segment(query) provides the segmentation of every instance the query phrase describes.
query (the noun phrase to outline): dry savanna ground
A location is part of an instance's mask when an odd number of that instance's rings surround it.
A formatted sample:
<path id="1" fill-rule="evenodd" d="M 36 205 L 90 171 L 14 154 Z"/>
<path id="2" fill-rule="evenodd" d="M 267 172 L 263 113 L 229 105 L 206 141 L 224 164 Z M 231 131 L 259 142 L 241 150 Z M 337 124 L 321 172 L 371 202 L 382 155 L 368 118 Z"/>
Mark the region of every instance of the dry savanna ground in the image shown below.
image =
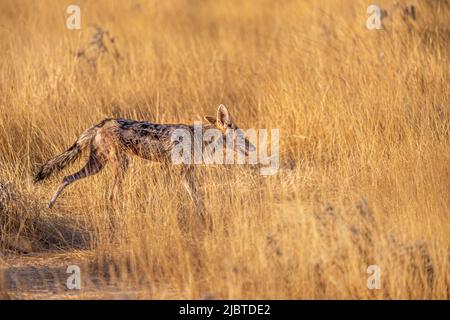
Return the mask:
<path id="1" fill-rule="evenodd" d="M 5 298 L 206 298 L 339 299 L 449 299 L 450 182 L 449 157 L 450 2 L 443 0 L 403 1 L 378 1 L 383 10 L 383 30 L 366 29 L 368 0 L 249 1 L 76 1 L 81 9 L 81 30 L 66 29 L 66 9 L 73 1 L 0 0 L 0 297 Z M 112 180 L 110 168 L 69 187 L 52 210 L 45 205 L 63 176 L 76 171 L 87 157 L 39 186 L 32 183 L 32 177 L 38 165 L 69 147 L 83 130 L 105 118 L 118 117 L 161 122 L 190 124 L 208 114 L 213 115 L 221 102 L 228 107 L 241 128 L 280 128 L 280 167 L 277 174 L 263 177 L 251 166 L 199 166 L 196 176 L 214 227 L 208 232 L 199 227 L 196 211 L 176 176 L 164 174 L 158 165 L 134 158 L 126 180 L 121 201 L 108 202 Z M 66 289 L 67 265 L 80 265 L 83 288 L 73 291 Z M 369 290 L 367 284 L 369 265 L 379 266 L 381 289 Z"/>

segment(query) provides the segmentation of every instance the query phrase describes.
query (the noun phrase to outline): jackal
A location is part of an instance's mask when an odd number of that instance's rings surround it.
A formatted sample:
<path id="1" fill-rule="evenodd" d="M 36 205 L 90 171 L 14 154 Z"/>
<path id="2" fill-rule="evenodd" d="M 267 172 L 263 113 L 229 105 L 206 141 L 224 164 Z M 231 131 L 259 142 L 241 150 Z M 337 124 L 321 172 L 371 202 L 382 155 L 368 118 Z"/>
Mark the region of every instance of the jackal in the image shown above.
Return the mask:
<path id="1" fill-rule="evenodd" d="M 194 126 L 182 124 L 161 124 L 117 118 L 117 119 L 105 119 L 83 132 L 72 146 L 63 153 L 51 159 L 40 167 L 34 178 L 35 183 L 45 180 L 54 173 L 63 169 L 81 156 L 83 150 L 89 148 L 90 152 L 88 160 L 84 167 L 77 172 L 64 178 L 48 204 L 49 209 L 53 206 L 64 189 L 72 183 L 78 180 L 99 173 L 108 162 L 113 166 L 114 178 L 114 185 L 110 196 L 111 200 L 121 192 L 123 179 L 128 167 L 128 155 L 135 155 L 145 159 L 162 163 L 165 170 L 177 170 L 181 177 L 182 182 L 198 211 L 204 214 L 204 204 L 197 191 L 194 175 L 194 166 L 190 164 L 173 165 L 171 161 L 171 152 L 177 142 L 171 138 L 175 130 L 184 129 L 192 136 L 194 135 Z M 235 130 L 239 129 L 225 106 L 219 105 L 216 117 L 204 116 L 208 123 L 202 126 L 202 130 L 213 129 L 219 129 L 224 138 L 229 128 Z M 244 137 L 244 154 L 255 150 L 254 146 Z"/>

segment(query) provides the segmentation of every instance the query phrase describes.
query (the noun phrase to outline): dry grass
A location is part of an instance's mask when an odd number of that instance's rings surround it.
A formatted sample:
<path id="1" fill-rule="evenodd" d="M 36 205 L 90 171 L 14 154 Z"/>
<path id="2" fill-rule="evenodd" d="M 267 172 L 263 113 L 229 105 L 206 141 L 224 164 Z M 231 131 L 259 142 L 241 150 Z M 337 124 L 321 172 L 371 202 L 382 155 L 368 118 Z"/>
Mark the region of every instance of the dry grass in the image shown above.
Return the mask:
<path id="1" fill-rule="evenodd" d="M 449 299 L 450 278 L 449 235 L 450 190 L 449 149 L 449 75 L 450 8 L 446 1 L 416 1 L 416 21 L 386 0 L 379 3 L 390 12 L 381 31 L 365 29 L 367 1 L 285 1 L 282 5 L 272 1 L 79 1 L 82 12 L 82 30 L 66 30 L 64 13 L 71 1 L 0 1 L 0 180 L 13 182 L 14 188 L 0 206 L 0 247 L 5 259 L 32 252 L 63 253 L 84 248 L 92 272 L 124 288 L 139 288 L 139 298 L 352 298 Z M 281 129 L 281 168 L 277 175 L 265 178 L 244 167 L 204 167 L 198 172 L 207 206 L 216 228 L 205 235 L 196 229 L 194 208 L 174 177 L 163 176 L 157 166 L 135 158 L 127 179 L 122 208 L 108 204 L 105 198 L 112 179 L 107 171 L 69 187 L 53 210 L 44 207 L 62 175 L 41 186 L 33 186 L 30 179 L 36 165 L 67 148 L 84 129 L 106 117 L 123 117 L 160 122 L 191 122 L 212 113 L 220 102 L 228 105 L 241 127 Z M 92 29 L 88 24 L 104 27 L 116 41 L 105 38 L 107 48 L 115 47 L 120 55 L 96 52 L 96 45 L 87 45 Z M 373 263 L 381 267 L 382 290 L 368 290 L 366 268 Z M 97 297 L 80 292 L 80 297 Z"/>

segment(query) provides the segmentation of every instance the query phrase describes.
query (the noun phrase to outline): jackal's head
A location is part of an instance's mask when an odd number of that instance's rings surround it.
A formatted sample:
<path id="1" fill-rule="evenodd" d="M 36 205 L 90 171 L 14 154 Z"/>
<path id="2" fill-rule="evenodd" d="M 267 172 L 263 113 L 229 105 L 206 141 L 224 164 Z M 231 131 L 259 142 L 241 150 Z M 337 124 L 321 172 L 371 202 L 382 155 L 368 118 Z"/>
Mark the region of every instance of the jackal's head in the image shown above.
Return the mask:
<path id="1" fill-rule="evenodd" d="M 230 141 L 227 141 L 226 145 L 237 146 L 241 152 L 247 156 L 250 152 L 255 152 L 256 148 L 244 135 L 242 130 L 237 126 L 228 110 L 224 105 L 220 105 L 218 108 L 216 117 L 210 116 L 205 116 L 205 119 L 215 127 L 221 131 L 224 139 L 232 139 L 233 144 L 229 144 Z"/>

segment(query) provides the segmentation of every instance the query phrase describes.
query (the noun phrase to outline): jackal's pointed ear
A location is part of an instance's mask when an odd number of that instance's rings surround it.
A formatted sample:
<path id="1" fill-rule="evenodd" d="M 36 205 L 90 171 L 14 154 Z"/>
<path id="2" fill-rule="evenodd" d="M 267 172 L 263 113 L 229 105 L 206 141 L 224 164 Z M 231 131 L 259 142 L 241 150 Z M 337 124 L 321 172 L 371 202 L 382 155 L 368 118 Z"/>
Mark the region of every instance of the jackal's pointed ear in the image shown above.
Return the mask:
<path id="1" fill-rule="evenodd" d="M 217 112 L 217 124 L 221 126 L 222 127 L 227 127 L 227 125 L 232 123 L 231 116 L 227 108 L 222 104 L 220 105 L 219 106 Z"/>
<path id="2" fill-rule="evenodd" d="M 217 121 L 215 117 L 209 116 L 205 116 L 205 118 L 204 116 L 205 120 L 214 125 L 216 125 L 216 121 Z"/>

